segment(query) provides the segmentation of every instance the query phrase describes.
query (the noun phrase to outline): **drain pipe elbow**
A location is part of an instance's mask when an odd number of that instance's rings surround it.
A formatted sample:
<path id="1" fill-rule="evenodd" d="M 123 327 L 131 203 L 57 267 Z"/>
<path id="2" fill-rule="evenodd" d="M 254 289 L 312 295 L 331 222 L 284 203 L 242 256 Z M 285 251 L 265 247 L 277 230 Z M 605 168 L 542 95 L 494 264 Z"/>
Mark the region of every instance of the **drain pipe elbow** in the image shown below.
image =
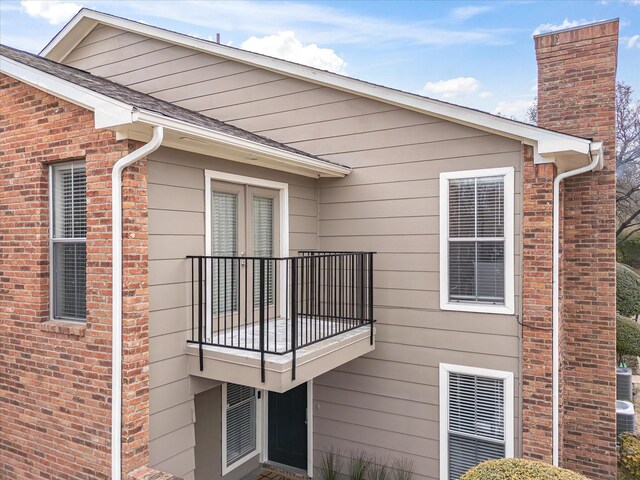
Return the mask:
<path id="1" fill-rule="evenodd" d="M 154 125 L 152 139 L 146 144 L 117 161 L 112 168 L 112 374 L 111 437 L 111 480 L 121 480 L 121 463 L 122 379 L 122 241 L 122 174 L 125 168 L 143 158 L 157 149 L 161 144 L 164 136 L 163 127 Z"/>
<path id="2" fill-rule="evenodd" d="M 603 148 L 601 142 L 591 142 L 589 152 L 591 161 L 589 165 L 565 172 L 555 176 L 553 187 L 553 225 L 552 282 L 552 303 L 553 307 L 552 312 L 552 458 L 554 466 L 559 466 L 559 376 L 560 372 L 559 357 L 559 265 L 560 234 L 559 230 L 560 216 L 559 208 L 560 198 L 560 185 L 566 178 L 603 168 Z"/>

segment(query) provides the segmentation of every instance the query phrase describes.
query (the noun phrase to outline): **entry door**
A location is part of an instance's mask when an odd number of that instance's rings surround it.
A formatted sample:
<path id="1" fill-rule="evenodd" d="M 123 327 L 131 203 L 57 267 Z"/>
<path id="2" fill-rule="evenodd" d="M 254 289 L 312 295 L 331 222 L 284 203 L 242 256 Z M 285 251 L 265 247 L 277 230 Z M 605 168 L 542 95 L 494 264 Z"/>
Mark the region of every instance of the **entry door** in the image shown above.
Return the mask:
<path id="1" fill-rule="evenodd" d="M 307 385 L 306 383 L 281 394 L 269 392 L 268 407 L 268 457 L 270 461 L 293 467 L 306 471 L 307 467 Z"/>

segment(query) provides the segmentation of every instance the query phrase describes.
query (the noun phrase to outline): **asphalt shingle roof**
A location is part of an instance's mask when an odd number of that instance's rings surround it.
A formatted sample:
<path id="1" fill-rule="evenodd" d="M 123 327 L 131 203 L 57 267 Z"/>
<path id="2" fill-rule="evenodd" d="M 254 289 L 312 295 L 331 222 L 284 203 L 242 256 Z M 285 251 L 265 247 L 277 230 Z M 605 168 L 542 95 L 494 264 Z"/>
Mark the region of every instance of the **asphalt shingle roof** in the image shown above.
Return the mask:
<path id="1" fill-rule="evenodd" d="M 199 113 L 153 97 L 116 83 L 107 79 L 93 75 L 85 71 L 55 62 L 39 56 L 0 44 L 0 55 L 82 87 L 140 109 L 157 113 L 173 119 L 183 121 L 193 125 L 230 135 L 284 151 L 301 155 L 334 165 L 338 164 L 317 157 L 308 153 L 291 147 L 271 139 L 234 126 Z"/>

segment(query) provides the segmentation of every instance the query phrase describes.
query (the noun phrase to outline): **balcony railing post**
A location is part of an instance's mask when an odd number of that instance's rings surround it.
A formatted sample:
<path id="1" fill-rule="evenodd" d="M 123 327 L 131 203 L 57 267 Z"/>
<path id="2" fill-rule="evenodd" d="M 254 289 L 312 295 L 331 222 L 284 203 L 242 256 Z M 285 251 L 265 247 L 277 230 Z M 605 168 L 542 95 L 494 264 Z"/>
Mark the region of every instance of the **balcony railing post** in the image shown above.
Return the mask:
<path id="1" fill-rule="evenodd" d="M 259 295 L 260 339 L 261 367 L 261 379 L 262 383 L 265 383 L 265 337 L 264 339 L 265 331 L 265 259 L 260 259 L 259 264 Z"/>
<path id="2" fill-rule="evenodd" d="M 368 284 L 369 288 L 368 309 L 368 318 L 370 325 L 370 345 L 373 345 L 374 341 L 374 313 L 373 298 L 373 253 L 368 253 L 369 261 L 369 269 L 368 274 L 369 278 Z"/>
<path id="3" fill-rule="evenodd" d="M 204 368 L 203 359 L 203 312 L 204 308 L 203 301 L 203 294 L 204 290 L 203 281 L 203 258 L 198 258 L 198 300 L 199 304 L 198 309 L 198 332 L 199 354 L 199 366 L 201 372 Z"/>
<path id="4" fill-rule="evenodd" d="M 292 330 L 291 339 L 292 361 L 292 382 L 296 377 L 296 358 L 297 336 L 297 319 L 298 315 L 297 284 L 297 260 L 295 257 L 291 259 L 291 298 L 290 300 L 291 304 L 290 308 L 291 314 L 291 332 Z"/>

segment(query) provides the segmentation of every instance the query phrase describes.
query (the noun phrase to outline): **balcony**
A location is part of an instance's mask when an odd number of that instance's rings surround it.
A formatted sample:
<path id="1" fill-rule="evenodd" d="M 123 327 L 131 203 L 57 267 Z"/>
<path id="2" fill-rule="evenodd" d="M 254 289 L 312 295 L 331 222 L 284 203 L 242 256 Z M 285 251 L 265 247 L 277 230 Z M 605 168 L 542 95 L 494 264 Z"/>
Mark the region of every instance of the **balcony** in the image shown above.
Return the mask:
<path id="1" fill-rule="evenodd" d="M 216 380 L 232 382 L 276 392 L 283 392 L 373 350 L 375 335 L 373 312 L 373 252 L 317 252 L 305 251 L 294 257 L 190 256 L 191 266 L 191 331 L 187 349 L 189 374 Z"/>

